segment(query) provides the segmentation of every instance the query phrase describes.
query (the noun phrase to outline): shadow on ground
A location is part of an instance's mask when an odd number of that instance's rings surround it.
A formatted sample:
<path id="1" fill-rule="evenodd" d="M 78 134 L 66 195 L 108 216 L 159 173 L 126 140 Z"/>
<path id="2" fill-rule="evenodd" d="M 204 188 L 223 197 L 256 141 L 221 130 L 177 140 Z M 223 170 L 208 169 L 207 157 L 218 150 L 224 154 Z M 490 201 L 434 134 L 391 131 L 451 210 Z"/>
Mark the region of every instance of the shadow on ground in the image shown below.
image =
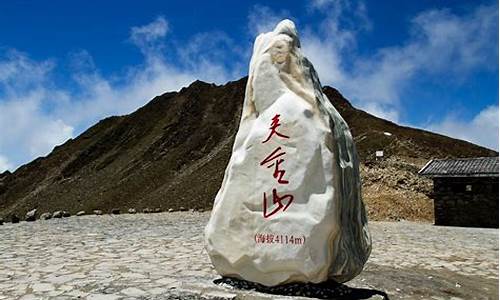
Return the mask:
<path id="1" fill-rule="evenodd" d="M 245 290 L 251 290 L 263 293 L 288 296 L 298 296 L 324 299 L 347 300 L 369 299 L 374 296 L 378 295 L 382 296 L 384 300 L 389 300 L 388 296 L 385 292 L 373 289 L 357 288 L 352 288 L 334 281 L 329 281 L 317 284 L 309 283 L 291 283 L 272 287 L 268 287 L 257 283 L 249 282 L 244 280 L 226 277 L 214 280 L 214 283 L 220 285 L 228 285 L 234 288 Z"/>

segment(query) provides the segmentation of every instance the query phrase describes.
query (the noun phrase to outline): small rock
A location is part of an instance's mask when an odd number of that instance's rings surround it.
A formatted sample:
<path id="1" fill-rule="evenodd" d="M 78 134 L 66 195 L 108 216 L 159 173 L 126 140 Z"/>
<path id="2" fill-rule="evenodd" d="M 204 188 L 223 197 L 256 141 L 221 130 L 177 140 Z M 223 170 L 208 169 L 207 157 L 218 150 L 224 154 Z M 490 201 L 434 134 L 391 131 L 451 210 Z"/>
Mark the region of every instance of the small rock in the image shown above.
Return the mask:
<path id="1" fill-rule="evenodd" d="M 88 294 L 85 299 L 92 300 L 111 300 L 122 299 L 123 297 L 118 295 L 107 292 L 106 292 L 102 294 Z M 79 296 L 78 298 L 80 298 Z"/>
<path id="2" fill-rule="evenodd" d="M 129 208 L 128 211 L 129 214 L 135 214 L 137 212 L 135 208 Z"/>
<path id="3" fill-rule="evenodd" d="M 76 214 L 76 216 L 82 216 L 86 214 L 86 212 L 84 211 L 78 211 Z"/>
<path id="4" fill-rule="evenodd" d="M 66 217 L 64 218 L 69 217 L 72 215 L 67 211 L 62 211 L 62 217 Z"/>
<path id="5" fill-rule="evenodd" d="M 132 287 L 128 287 L 120 292 L 128 296 L 136 298 L 142 297 L 147 295 L 148 294 L 144 291 L 140 289 Z"/>
<path id="6" fill-rule="evenodd" d="M 39 218 L 39 219 L 43 220 L 47 220 L 52 218 L 52 214 L 48 212 L 41 214 Z"/>
<path id="7" fill-rule="evenodd" d="M 17 215 L 13 214 L 11 216 L 11 222 L 14 223 L 19 223 L 20 221 L 20 219 Z"/>
<path id="8" fill-rule="evenodd" d="M 25 220 L 29 222 L 35 221 L 36 219 L 36 215 L 37 209 L 33 209 L 29 211 L 28 211 L 25 216 Z"/>
<path id="9" fill-rule="evenodd" d="M 195 209 L 191 208 L 193 209 L 188 210 L 191 212 L 195 212 Z"/>
<path id="10" fill-rule="evenodd" d="M 172 208 L 170 208 L 169 207 L 168 212 L 174 212 L 174 209 Z"/>
<path id="11" fill-rule="evenodd" d="M 55 289 L 53 285 L 48 283 L 36 283 L 32 285 L 32 288 L 34 292 L 46 292 L 51 291 Z"/>
<path id="12" fill-rule="evenodd" d="M 152 209 L 148 208 L 144 208 L 143 211 L 143 213 L 151 213 L 152 211 Z"/>
<path id="13" fill-rule="evenodd" d="M 202 208 L 200 208 L 196 211 L 200 212 L 204 212 L 204 209 Z"/>
<path id="14" fill-rule="evenodd" d="M 111 214 L 117 215 L 120 214 L 120 209 L 116 208 L 112 208 L 114 209 L 111 209 Z"/>
<path id="15" fill-rule="evenodd" d="M 63 212 L 61 211 L 56 211 L 52 214 L 52 218 L 62 218 L 63 214 Z"/>
<path id="16" fill-rule="evenodd" d="M 103 214 L 102 210 L 95 210 L 92 212 L 96 215 L 102 215 Z"/>
<path id="17" fill-rule="evenodd" d="M 155 213 L 159 213 L 163 211 L 162 210 L 161 208 L 155 208 L 154 211 Z"/>
<path id="18" fill-rule="evenodd" d="M 179 209 L 181 211 L 187 211 L 187 209 L 186 208 L 181 206 Z"/>

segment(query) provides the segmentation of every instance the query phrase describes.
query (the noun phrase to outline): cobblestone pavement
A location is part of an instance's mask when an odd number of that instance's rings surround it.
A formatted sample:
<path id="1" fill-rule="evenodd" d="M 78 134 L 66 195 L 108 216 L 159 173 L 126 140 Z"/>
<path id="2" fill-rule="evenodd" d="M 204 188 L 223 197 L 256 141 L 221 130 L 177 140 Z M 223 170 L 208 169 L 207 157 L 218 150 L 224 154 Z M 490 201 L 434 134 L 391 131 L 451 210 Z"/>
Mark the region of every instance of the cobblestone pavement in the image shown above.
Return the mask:
<path id="1" fill-rule="evenodd" d="M 240 290 L 214 284 L 213 280 L 218 278 L 203 248 L 203 228 L 209 217 L 209 213 L 176 212 L 172 213 L 125 215 L 84 216 L 16 224 L 7 223 L 0 227 L 0 299 L 204 299 L 285 299 L 289 297 Z M 370 227 L 373 237 L 373 252 L 363 273 L 346 285 L 365 294 L 372 292 L 386 292 L 390 299 L 497 299 L 498 289 L 498 229 L 484 229 L 442 227 L 408 222 L 371 222 Z M 362 299 L 382 299 L 382 296 L 367 296 Z"/>

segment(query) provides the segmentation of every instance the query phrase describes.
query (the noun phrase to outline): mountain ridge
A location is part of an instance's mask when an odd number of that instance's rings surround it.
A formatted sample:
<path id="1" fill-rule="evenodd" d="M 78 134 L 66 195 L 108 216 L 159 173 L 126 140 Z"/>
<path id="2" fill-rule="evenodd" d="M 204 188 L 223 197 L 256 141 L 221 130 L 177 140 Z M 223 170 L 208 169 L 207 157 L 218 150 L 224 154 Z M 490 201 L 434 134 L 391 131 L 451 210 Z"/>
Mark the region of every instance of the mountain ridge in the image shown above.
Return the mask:
<path id="1" fill-rule="evenodd" d="M 129 207 L 173 209 L 186 208 L 209 209 L 220 185 L 238 127 L 245 91 L 246 77 L 221 85 L 217 85 L 197 80 L 177 92 L 168 92 L 154 98 L 146 104 L 130 114 L 105 118 L 75 137 L 56 147 L 47 156 L 38 158 L 14 171 L 0 174 L 0 216 L 14 213 L 21 215 L 35 207 L 41 212 L 59 210 L 75 211 L 99 209 L 109 211 L 112 207 L 125 210 Z M 362 166 L 362 176 L 382 168 L 411 169 L 410 179 L 418 181 L 415 169 L 431 158 L 485 156 L 497 156 L 497 152 L 469 143 L 419 129 L 401 126 L 389 121 L 376 117 L 356 108 L 337 90 L 331 87 L 324 87 L 323 91 L 349 125 L 356 143 Z M 362 186 L 369 191 L 371 186 L 381 180 L 369 181 L 370 176 L 366 176 Z M 375 150 L 384 150 L 384 161 L 375 161 Z"/>

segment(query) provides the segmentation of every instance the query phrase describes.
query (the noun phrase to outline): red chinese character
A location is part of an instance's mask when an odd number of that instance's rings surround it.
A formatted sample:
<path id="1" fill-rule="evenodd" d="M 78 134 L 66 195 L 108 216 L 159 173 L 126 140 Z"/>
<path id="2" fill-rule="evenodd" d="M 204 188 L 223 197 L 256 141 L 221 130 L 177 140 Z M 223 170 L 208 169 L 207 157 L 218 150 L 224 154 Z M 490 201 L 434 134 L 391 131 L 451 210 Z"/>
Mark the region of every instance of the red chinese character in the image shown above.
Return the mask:
<path id="1" fill-rule="evenodd" d="M 271 161 L 276 159 L 281 156 L 286 154 L 286 152 L 276 153 L 279 152 L 281 149 L 281 147 L 277 147 L 276 149 L 263 160 L 260 163 L 261 166 L 270 162 Z M 270 167 L 269 165 L 268 168 Z"/>
<path id="2" fill-rule="evenodd" d="M 278 165 L 284 161 L 284 159 L 280 159 L 276 161 L 275 166 L 275 170 L 273 174 L 273 177 L 278 179 L 278 183 L 283 184 L 288 184 L 289 182 L 288 180 L 284 180 L 283 177 L 285 173 L 285 170 L 280 170 Z"/>
<path id="3" fill-rule="evenodd" d="M 286 194 L 280 197 L 277 193 L 276 189 L 274 187 L 273 192 L 273 204 L 277 204 L 278 206 L 273 209 L 270 213 L 267 213 L 267 199 L 266 194 L 264 191 L 263 202 L 263 212 L 264 218 L 268 218 L 275 214 L 283 208 L 283 213 L 289 207 L 292 202 L 294 198 L 292 194 Z M 282 200 L 287 199 L 288 199 L 288 201 L 285 206 L 282 202 Z"/>
<path id="4" fill-rule="evenodd" d="M 281 150 L 281 147 L 278 147 L 260 163 L 261 166 L 267 164 L 273 160 L 277 160 L 275 162 L 267 166 L 267 168 L 269 168 L 274 165 L 275 167 L 274 174 L 273 172 L 273 177 L 278 179 L 278 183 L 283 184 L 287 184 L 290 182 L 289 181 L 282 179 L 285 174 L 285 170 L 281 169 L 279 169 L 280 164 L 284 161 L 284 159 L 276 159 L 285 154 L 286 154 L 284 151 L 280 153 L 276 153 Z"/>
<path id="5" fill-rule="evenodd" d="M 265 241 L 265 235 L 260 233 L 258 234 L 256 234 L 255 241 L 256 239 L 256 243 L 264 243 Z"/>
<path id="6" fill-rule="evenodd" d="M 274 243 L 274 235 L 272 234 L 266 234 L 266 243 Z"/>
<path id="7" fill-rule="evenodd" d="M 277 114 L 272 118 L 271 127 L 270 126 L 271 131 L 268 137 L 263 141 L 262 142 L 262 143 L 266 143 L 272 136 L 274 134 L 278 135 L 280 137 L 284 138 L 288 138 L 290 137 L 283 134 L 282 134 L 275 130 L 282 125 L 279 123 L 279 119 L 280 115 L 278 114 Z"/>

